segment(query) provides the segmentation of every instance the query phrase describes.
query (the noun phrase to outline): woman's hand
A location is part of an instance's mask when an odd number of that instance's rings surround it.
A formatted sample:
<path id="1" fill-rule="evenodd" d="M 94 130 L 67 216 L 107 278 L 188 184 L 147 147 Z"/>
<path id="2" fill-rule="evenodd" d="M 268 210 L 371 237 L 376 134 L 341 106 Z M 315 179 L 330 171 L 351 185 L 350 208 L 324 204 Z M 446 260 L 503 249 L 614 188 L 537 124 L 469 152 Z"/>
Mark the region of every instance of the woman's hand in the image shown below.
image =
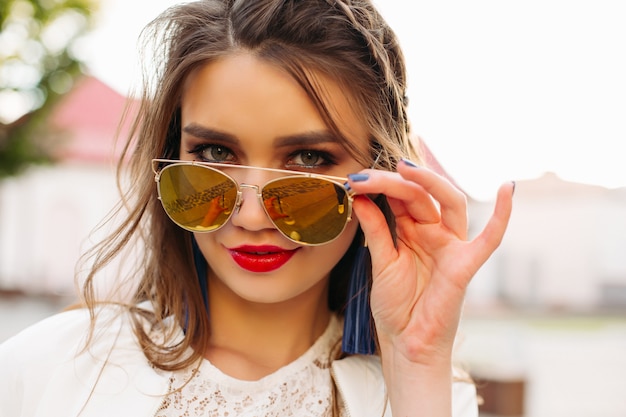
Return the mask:
<path id="1" fill-rule="evenodd" d="M 467 208 L 465 196 L 447 180 L 429 169 L 413 166 L 411 162 L 403 161 L 398 164 L 398 173 L 368 170 L 351 177 L 350 185 L 357 194 L 385 194 L 396 219 L 397 245 L 394 246 L 385 218 L 376 205 L 364 195 L 356 196 L 354 209 L 366 237 L 372 258 L 373 278 L 371 306 L 381 350 L 384 371 L 392 400 L 394 396 L 393 387 L 409 383 L 415 390 L 422 376 L 445 376 L 449 383 L 452 351 L 466 289 L 473 276 L 499 245 L 508 223 L 512 207 L 513 183 L 503 185 L 499 190 L 495 210 L 483 231 L 473 241 L 467 241 Z"/>

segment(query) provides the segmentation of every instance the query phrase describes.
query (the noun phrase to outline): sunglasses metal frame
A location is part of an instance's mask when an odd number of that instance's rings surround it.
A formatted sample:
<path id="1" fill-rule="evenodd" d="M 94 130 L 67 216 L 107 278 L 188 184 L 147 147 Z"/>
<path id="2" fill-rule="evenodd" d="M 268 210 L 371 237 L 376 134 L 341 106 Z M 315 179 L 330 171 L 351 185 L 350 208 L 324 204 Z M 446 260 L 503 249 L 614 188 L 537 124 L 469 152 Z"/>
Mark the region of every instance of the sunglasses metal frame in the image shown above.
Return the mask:
<path id="1" fill-rule="evenodd" d="M 306 172 L 234 164 L 210 162 L 161 159 L 152 159 L 152 170 L 155 175 L 155 180 L 157 187 L 158 198 L 162 203 L 160 185 L 159 187 L 161 173 L 166 167 L 184 165 L 200 166 L 219 173 L 234 183 L 237 191 L 236 200 L 231 212 L 221 225 L 211 230 L 202 231 L 183 226 L 172 218 L 164 206 L 165 212 L 175 224 L 184 229 L 196 233 L 210 233 L 218 230 L 224 226 L 231 218 L 234 212 L 237 211 L 243 202 L 243 189 L 248 188 L 255 189 L 257 197 L 261 206 L 271 222 L 281 235 L 291 241 L 301 245 L 312 246 L 317 246 L 329 243 L 337 239 L 343 232 L 348 223 L 352 220 L 352 211 L 353 193 L 343 185 L 347 182 L 347 178 Z M 264 188 L 269 184 L 289 178 L 311 178 L 325 180 L 339 187 L 345 191 L 347 203 L 347 214 L 345 222 L 342 228 L 334 238 L 320 243 L 311 243 L 298 240 L 292 238 L 281 230 L 272 218 L 263 201 L 262 193 Z M 276 173 L 285 175 L 270 180 L 261 185 L 241 183 L 236 180 L 230 175 L 223 171 L 223 169 L 234 169 L 254 170 Z"/>

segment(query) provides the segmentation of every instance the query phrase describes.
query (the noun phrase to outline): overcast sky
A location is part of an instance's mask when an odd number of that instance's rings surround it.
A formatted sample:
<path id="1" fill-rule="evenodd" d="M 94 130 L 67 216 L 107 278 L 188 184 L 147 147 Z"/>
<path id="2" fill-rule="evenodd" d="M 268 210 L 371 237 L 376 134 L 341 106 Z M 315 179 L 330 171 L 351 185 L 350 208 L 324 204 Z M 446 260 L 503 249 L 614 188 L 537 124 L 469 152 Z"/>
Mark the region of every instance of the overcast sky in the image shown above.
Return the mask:
<path id="1" fill-rule="evenodd" d="M 621 0 L 539 0 L 513 1 L 508 0 L 434 1 L 377 0 L 382 12 L 399 36 L 406 55 L 409 73 L 409 108 L 414 132 L 423 138 L 444 167 L 464 190 L 476 199 L 492 199 L 499 184 L 509 180 L 533 179 L 549 171 L 567 180 L 611 187 L 626 186 L 626 165 L 622 148 L 626 142 L 626 3 Z M 99 30 L 90 38 L 89 63 L 92 73 L 119 91 L 124 93 L 138 79 L 136 40 L 142 27 L 175 0 L 104 0 Z"/>

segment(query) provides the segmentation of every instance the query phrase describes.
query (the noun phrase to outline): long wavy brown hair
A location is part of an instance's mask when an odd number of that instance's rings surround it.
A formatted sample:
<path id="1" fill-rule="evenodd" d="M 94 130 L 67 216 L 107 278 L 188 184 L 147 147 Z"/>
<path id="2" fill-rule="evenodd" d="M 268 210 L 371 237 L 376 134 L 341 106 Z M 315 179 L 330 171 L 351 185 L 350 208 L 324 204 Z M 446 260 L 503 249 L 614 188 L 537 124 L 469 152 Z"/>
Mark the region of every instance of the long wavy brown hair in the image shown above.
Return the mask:
<path id="1" fill-rule="evenodd" d="M 371 3 L 366 0 L 203 0 L 172 7 L 157 18 L 142 32 L 143 48 L 148 59 L 137 109 L 133 113 L 132 129 L 118 167 L 118 182 L 122 188 L 122 203 L 118 211 L 125 216 L 113 232 L 85 256 L 90 266 L 83 285 L 83 298 L 91 313 L 93 331 L 97 317 L 97 305 L 112 300 L 98 294 L 96 277 L 138 242 L 140 250 L 124 259 L 135 263 L 120 279 L 117 288 L 126 288 L 127 293 L 117 300 L 133 313 L 134 330 L 147 358 L 154 366 L 166 370 L 183 369 L 198 360 L 207 347 L 210 325 L 194 265 L 190 233 L 178 227 L 167 218 L 157 198 L 151 163 L 152 158 L 178 158 L 180 145 L 180 102 L 185 80 L 194 70 L 224 56 L 242 50 L 286 70 L 307 93 L 328 126 L 351 155 L 364 166 L 375 164 L 377 168 L 393 170 L 400 157 L 419 159 L 410 141 L 406 107 L 406 76 L 404 60 L 397 38 Z M 331 114 L 329 100 L 311 74 L 322 74 L 337 83 L 345 93 L 356 114 L 369 131 L 370 153 L 364 154 L 340 132 Z M 347 283 L 354 253 L 362 238 L 360 231 L 352 246 L 333 270 L 330 278 L 329 307 L 340 314 L 346 301 Z M 165 330 L 167 316 L 185 327 L 185 338 L 174 341 L 174 329 L 155 341 L 145 326 L 145 318 Z M 392 223 L 393 219 L 383 198 L 377 202 Z M 151 309 L 138 307 L 142 301 L 150 301 Z"/>

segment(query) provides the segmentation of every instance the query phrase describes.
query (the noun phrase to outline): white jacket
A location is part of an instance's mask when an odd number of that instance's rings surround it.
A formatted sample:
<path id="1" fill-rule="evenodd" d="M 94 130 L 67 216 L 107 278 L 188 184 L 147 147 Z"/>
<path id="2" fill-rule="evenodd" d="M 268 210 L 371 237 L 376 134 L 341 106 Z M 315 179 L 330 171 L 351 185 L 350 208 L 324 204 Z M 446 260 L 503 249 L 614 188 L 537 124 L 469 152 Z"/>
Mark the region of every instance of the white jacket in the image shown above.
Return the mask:
<path id="1" fill-rule="evenodd" d="M 116 416 L 153 417 L 161 404 L 169 383 L 167 374 L 159 374 L 152 368 L 138 345 L 127 316 L 118 314 L 117 308 L 104 308 L 99 317 L 96 340 L 88 351 L 82 351 L 89 324 L 89 316 L 86 310 L 74 310 L 53 316 L 23 331 L 0 346 L 0 417 L 80 417 Z M 378 357 L 358 355 L 335 361 L 330 369 L 350 417 L 391 417 Z M 478 413 L 475 387 L 472 383 L 454 382 L 453 387 L 453 417 L 476 417 Z"/>

